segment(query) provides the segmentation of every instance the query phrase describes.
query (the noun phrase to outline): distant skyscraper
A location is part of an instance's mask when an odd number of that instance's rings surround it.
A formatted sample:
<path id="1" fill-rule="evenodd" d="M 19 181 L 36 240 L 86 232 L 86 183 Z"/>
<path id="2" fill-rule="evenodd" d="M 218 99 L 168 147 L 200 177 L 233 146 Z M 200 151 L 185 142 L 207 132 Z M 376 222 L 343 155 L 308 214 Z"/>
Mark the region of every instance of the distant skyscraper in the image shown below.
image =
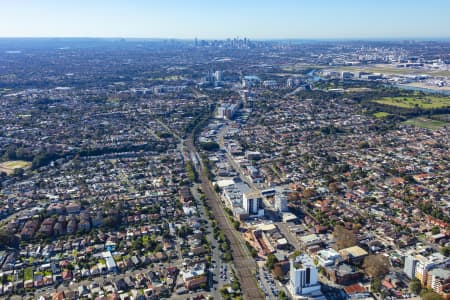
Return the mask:
<path id="1" fill-rule="evenodd" d="M 221 71 L 215 71 L 214 74 L 214 79 L 217 81 L 221 81 L 223 80 L 222 76 L 223 78 L 223 72 Z"/>
<path id="2" fill-rule="evenodd" d="M 288 78 L 286 84 L 288 88 L 290 88 L 294 87 L 295 83 L 294 84 L 294 79 L 292 78 Z"/>

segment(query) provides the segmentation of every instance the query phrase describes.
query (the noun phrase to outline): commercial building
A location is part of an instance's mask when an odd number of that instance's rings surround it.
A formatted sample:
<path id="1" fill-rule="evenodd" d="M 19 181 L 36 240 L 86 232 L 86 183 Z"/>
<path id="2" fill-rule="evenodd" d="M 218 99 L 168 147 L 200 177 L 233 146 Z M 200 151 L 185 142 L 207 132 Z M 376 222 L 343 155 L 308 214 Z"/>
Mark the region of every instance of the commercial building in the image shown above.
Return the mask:
<path id="1" fill-rule="evenodd" d="M 118 269 L 114 259 L 110 251 L 104 251 L 106 252 L 102 252 L 102 257 L 104 258 L 108 272 L 118 272 Z"/>
<path id="2" fill-rule="evenodd" d="M 450 259 L 437 252 L 435 252 L 428 256 L 410 254 L 405 257 L 404 273 L 410 278 L 416 278 L 420 280 L 423 285 L 431 287 L 431 283 L 427 281 L 433 278 L 428 275 L 430 271 L 439 267 L 447 267 L 450 263 Z"/>
<path id="3" fill-rule="evenodd" d="M 330 266 L 335 264 L 335 262 L 341 258 L 340 254 L 335 250 L 331 248 L 326 249 L 322 250 L 321 250 L 317 252 L 317 256 L 316 256 L 320 265 L 323 266 Z"/>
<path id="4" fill-rule="evenodd" d="M 260 83 L 260 79 L 259 77 L 250 75 L 251 76 L 244 76 L 244 78 L 242 80 L 242 86 L 245 88 L 252 87 L 259 84 Z"/>
<path id="5" fill-rule="evenodd" d="M 421 256 L 423 255 L 418 255 L 416 256 L 417 262 L 415 270 L 415 277 L 420 280 L 423 285 L 427 285 L 428 273 L 431 269 L 437 268 L 437 267 L 446 265 L 450 260 L 439 253 L 436 252 L 427 257 Z"/>
<path id="6" fill-rule="evenodd" d="M 314 234 L 308 234 L 310 235 L 301 236 L 300 239 L 302 246 L 307 247 L 313 246 L 316 245 L 320 245 L 323 243 L 322 239 L 320 239 L 318 235 Z"/>
<path id="7" fill-rule="evenodd" d="M 206 284 L 207 280 L 207 275 L 204 264 L 197 264 L 192 267 L 186 270 L 181 271 L 181 275 L 184 283 L 185 288 L 189 290 L 195 289 L 199 287 L 203 284 Z"/>
<path id="8" fill-rule="evenodd" d="M 261 193 L 258 191 L 252 191 L 243 194 L 243 207 L 244 211 L 248 214 L 249 217 L 260 217 L 264 216 L 264 210 L 263 206 Z"/>
<path id="9" fill-rule="evenodd" d="M 238 104 L 236 104 L 222 103 L 218 108 L 217 112 L 216 117 L 222 119 L 233 119 L 238 109 Z"/>
<path id="10" fill-rule="evenodd" d="M 225 201 L 226 206 L 233 210 L 234 208 L 238 207 L 242 207 L 242 202 L 243 194 L 248 192 L 251 191 L 247 184 L 239 182 L 238 183 L 234 183 L 223 188 L 222 196 Z"/>
<path id="11" fill-rule="evenodd" d="M 286 195 L 282 194 L 276 194 L 275 197 L 275 209 L 279 212 L 281 213 L 289 211 L 288 210 L 287 199 Z"/>
<path id="12" fill-rule="evenodd" d="M 297 217 L 295 214 L 288 212 L 284 212 L 286 213 L 281 213 L 282 218 L 282 222 L 286 223 L 290 222 L 294 222 L 299 219 Z"/>
<path id="13" fill-rule="evenodd" d="M 345 285 L 354 282 L 363 278 L 364 277 L 364 273 L 355 268 L 355 267 L 345 263 L 342 264 L 324 267 L 327 277 L 332 281 L 336 283 Z"/>
<path id="14" fill-rule="evenodd" d="M 408 278 L 412 279 L 415 277 L 415 273 L 416 265 L 417 261 L 414 256 L 409 255 L 405 257 L 404 269 L 403 270 L 405 274 L 406 274 Z"/>
<path id="15" fill-rule="evenodd" d="M 363 259 L 368 255 L 368 252 L 358 246 L 351 246 L 353 247 L 346 248 L 339 251 L 339 252 L 343 259 L 347 260 L 349 262 L 354 264 L 358 264 L 362 263 Z"/>
<path id="16" fill-rule="evenodd" d="M 263 82 L 263 86 L 266 88 L 274 88 L 278 86 L 278 85 L 277 81 L 273 80 L 266 80 L 264 81 Z"/>
<path id="17" fill-rule="evenodd" d="M 222 81 L 223 79 L 223 72 L 218 70 L 219 71 L 215 71 L 213 77 L 214 75 L 214 80 L 217 81 Z"/>
<path id="18" fill-rule="evenodd" d="M 291 260 L 290 265 L 290 276 L 289 287 L 293 295 L 300 295 L 304 296 L 316 293 L 320 293 L 321 286 L 318 281 L 318 271 L 311 257 L 305 254 L 302 254 Z"/>
<path id="19" fill-rule="evenodd" d="M 347 299 L 356 299 L 363 300 L 374 299 L 362 284 L 358 283 L 351 285 L 344 288 L 344 291 L 346 295 Z"/>
<path id="20" fill-rule="evenodd" d="M 248 160 L 257 160 L 261 159 L 261 152 L 257 151 L 246 151 L 245 156 Z"/>
<path id="21" fill-rule="evenodd" d="M 444 297 L 444 292 L 446 295 L 446 291 L 443 290 L 446 285 L 450 285 L 450 270 L 441 268 L 437 268 L 428 272 L 427 279 L 427 288 L 432 289 L 437 293 Z M 447 298 L 450 299 L 450 293 Z"/>

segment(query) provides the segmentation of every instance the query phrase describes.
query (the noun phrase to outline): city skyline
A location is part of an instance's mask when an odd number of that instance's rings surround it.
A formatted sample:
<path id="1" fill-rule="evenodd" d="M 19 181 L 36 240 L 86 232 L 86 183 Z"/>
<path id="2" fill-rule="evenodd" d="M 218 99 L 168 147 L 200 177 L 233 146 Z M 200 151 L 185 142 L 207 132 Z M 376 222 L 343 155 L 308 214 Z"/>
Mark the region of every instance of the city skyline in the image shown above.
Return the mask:
<path id="1" fill-rule="evenodd" d="M 252 0 L 241 3 L 235 0 L 216 2 L 197 0 L 186 2 L 178 0 L 163 1 L 134 1 L 128 2 L 99 0 L 94 3 L 85 0 L 77 1 L 57 1 L 53 0 L 33 1 L 18 1 L 3 3 L 0 15 L 0 37 L 91 37 L 162 38 L 189 39 L 196 37 L 200 39 L 219 39 L 238 36 L 254 39 L 402 39 L 406 38 L 429 39 L 449 39 L 450 21 L 446 16 L 446 11 L 450 11 L 450 4 L 440 0 L 422 1 L 396 1 L 392 3 L 386 0 L 361 2 L 353 0 L 337 1 L 324 0 L 311 2 L 286 0 L 282 1 L 256 1 Z"/>

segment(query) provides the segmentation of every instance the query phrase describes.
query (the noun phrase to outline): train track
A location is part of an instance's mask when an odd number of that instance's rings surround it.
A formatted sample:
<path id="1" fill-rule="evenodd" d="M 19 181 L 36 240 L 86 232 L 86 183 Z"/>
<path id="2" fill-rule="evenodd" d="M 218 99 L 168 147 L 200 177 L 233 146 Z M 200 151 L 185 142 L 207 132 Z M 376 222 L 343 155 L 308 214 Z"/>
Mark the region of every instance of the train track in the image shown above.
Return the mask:
<path id="1" fill-rule="evenodd" d="M 243 239 L 237 231 L 232 226 L 220 201 L 204 171 L 203 170 L 204 166 L 200 163 L 195 165 L 196 170 L 199 175 L 203 192 L 207 198 L 208 203 L 212 210 L 215 219 L 218 225 L 223 231 L 229 242 L 232 253 L 234 265 L 244 298 L 253 300 L 264 299 L 259 288 L 255 275 L 257 268 L 255 260 L 251 256 L 247 248 Z M 186 141 L 188 151 L 198 156 L 196 149 L 193 143 L 193 136 Z"/>

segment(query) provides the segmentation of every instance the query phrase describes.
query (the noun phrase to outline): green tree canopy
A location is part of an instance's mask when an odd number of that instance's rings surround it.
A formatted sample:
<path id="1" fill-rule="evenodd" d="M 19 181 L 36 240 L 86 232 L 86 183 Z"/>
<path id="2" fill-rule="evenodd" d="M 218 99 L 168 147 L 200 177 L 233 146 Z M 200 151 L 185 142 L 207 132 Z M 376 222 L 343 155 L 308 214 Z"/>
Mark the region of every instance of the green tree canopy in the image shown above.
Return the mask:
<path id="1" fill-rule="evenodd" d="M 416 278 L 415 278 L 410 282 L 409 287 L 410 291 L 415 294 L 418 295 L 420 292 L 422 288 L 422 286 L 420 280 Z"/>
<path id="2" fill-rule="evenodd" d="M 277 257 L 273 254 L 269 254 L 267 258 L 266 265 L 267 268 L 272 269 L 273 269 L 276 263 L 278 263 L 278 261 Z"/>

